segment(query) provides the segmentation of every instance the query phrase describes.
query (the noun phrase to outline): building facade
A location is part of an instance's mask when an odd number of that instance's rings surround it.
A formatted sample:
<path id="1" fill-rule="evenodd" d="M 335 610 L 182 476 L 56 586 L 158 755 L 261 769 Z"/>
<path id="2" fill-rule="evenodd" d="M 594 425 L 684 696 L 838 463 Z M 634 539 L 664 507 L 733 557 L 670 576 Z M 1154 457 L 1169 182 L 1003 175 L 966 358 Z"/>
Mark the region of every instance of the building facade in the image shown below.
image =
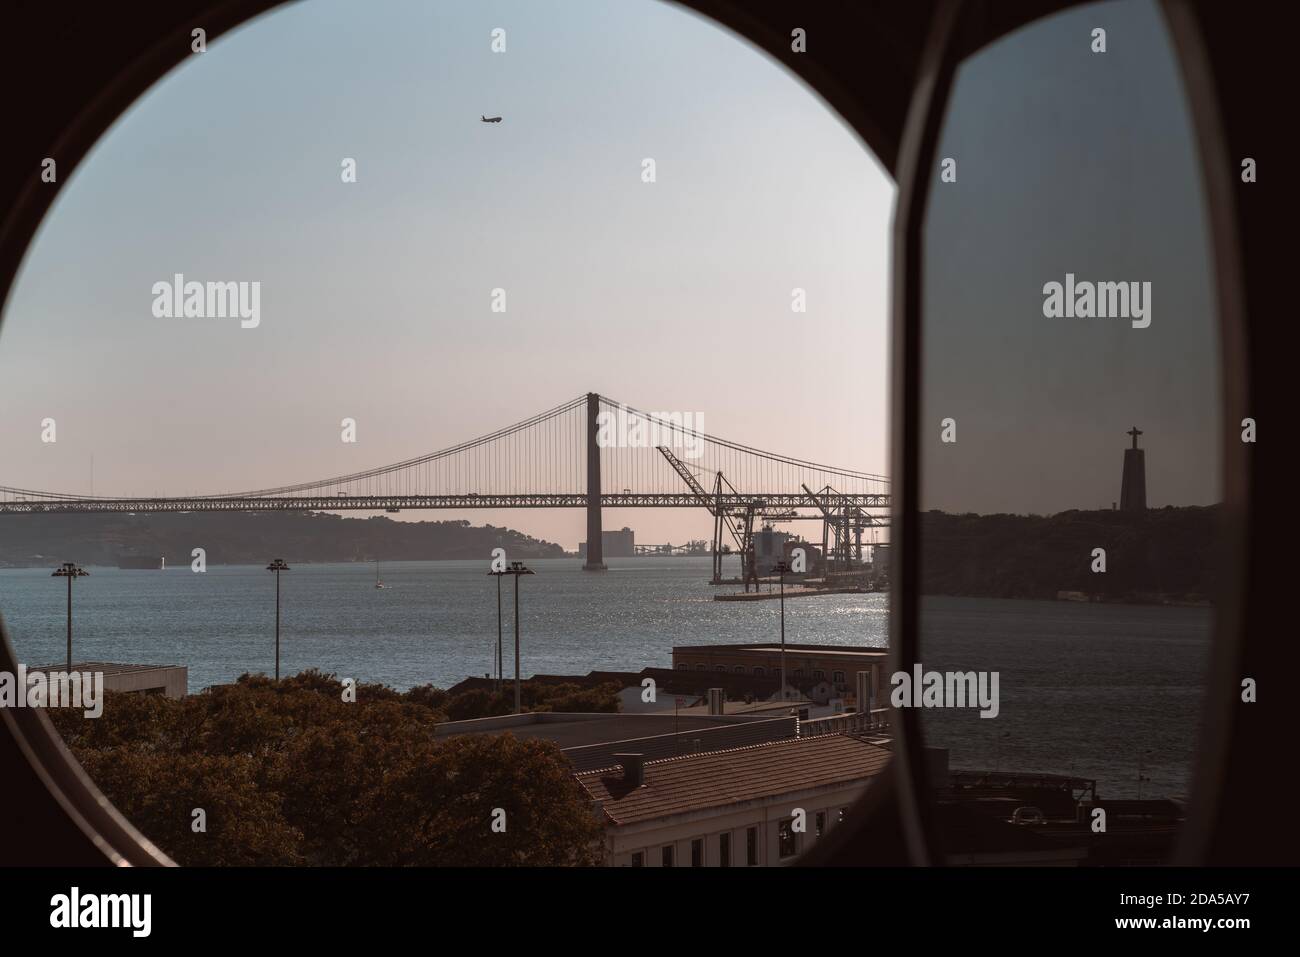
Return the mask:
<path id="1" fill-rule="evenodd" d="M 834 734 L 711 753 L 691 755 L 641 764 L 638 755 L 623 755 L 623 765 L 576 775 L 590 795 L 606 827 L 605 862 L 607 866 L 712 867 L 785 866 L 844 821 L 851 806 L 888 762 L 889 751 L 854 734 Z"/>
<path id="2" fill-rule="evenodd" d="M 601 539 L 603 558 L 615 558 L 634 557 L 636 552 L 635 547 L 635 532 L 627 526 L 619 530 L 610 530 L 602 531 Z M 587 542 L 579 542 L 578 551 L 578 557 L 585 558 L 587 550 Z"/>
<path id="3" fill-rule="evenodd" d="M 878 707 L 886 701 L 888 651 L 882 648 L 874 648 L 786 643 L 784 656 L 788 684 L 815 701 L 823 702 L 832 698 L 842 699 L 847 707 L 856 707 L 857 672 L 870 672 Z M 770 678 L 779 676 L 781 667 L 781 645 L 776 643 L 681 646 L 673 647 L 673 666 L 675 670 L 700 671 Z"/>

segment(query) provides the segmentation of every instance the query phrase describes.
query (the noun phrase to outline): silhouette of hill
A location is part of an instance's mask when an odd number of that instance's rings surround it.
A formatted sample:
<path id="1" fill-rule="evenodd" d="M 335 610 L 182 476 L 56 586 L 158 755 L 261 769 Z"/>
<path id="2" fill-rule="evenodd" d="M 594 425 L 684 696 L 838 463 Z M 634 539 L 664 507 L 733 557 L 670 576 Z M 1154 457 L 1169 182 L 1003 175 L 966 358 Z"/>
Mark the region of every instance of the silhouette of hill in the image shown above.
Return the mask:
<path id="1" fill-rule="evenodd" d="M 1221 506 L 1169 507 L 1138 512 L 1072 510 L 1049 516 L 953 514 L 933 510 L 920 515 L 922 593 L 982 597 L 1054 599 L 1061 592 L 1077 592 L 1098 601 L 1204 602 L 1213 595 L 1221 539 Z M 1106 573 L 1092 572 L 1094 548 L 1106 549 Z"/>
<path id="2" fill-rule="evenodd" d="M 83 564 L 115 565 L 120 555 L 165 556 L 168 565 L 189 564 L 194 547 L 203 547 L 210 564 L 237 564 L 265 562 L 274 557 L 303 561 L 480 559 L 487 562 L 494 547 L 504 547 L 511 560 L 563 556 L 563 548 L 504 527 L 473 526 L 467 521 L 398 522 L 383 516 L 352 518 L 308 512 L 223 513 L 143 514 L 48 514 L 0 516 L 0 565 L 38 565 L 71 559 Z"/>

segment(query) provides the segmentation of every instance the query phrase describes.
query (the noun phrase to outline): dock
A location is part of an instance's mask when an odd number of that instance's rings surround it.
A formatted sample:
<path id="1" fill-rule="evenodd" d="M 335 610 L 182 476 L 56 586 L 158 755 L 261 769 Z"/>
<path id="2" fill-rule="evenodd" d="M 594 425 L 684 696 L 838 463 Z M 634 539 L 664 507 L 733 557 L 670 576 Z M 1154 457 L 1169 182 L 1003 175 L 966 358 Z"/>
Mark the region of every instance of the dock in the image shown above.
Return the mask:
<path id="1" fill-rule="evenodd" d="M 788 599 L 794 598 L 838 594 L 862 594 L 871 593 L 871 589 L 859 586 L 840 586 L 829 588 L 787 588 L 784 593 L 784 597 Z M 780 590 L 774 590 L 769 592 L 746 592 L 714 595 L 713 600 L 718 601 L 746 601 L 779 600 L 782 596 Z"/>

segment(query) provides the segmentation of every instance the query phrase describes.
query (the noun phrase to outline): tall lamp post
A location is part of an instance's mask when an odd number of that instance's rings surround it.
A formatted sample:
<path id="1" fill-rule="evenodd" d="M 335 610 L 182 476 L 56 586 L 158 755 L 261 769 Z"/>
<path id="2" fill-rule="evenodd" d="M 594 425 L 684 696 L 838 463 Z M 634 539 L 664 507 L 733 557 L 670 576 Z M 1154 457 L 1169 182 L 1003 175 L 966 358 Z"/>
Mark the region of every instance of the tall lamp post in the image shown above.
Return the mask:
<path id="1" fill-rule="evenodd" d="M 503 628 L 501 578 L 510 572 L 504 570 L 500 571 L 490 570 L 488 574 L 496 578 L 497 588 L 498 632 L 498 639 L 496 649 L 496 690 L 499 695 L 502 691 L 503 673 Z"/>
<path id="2" fill-rule="evenodd" d="M 276 577 L 275 659 L 275 678 L 278 682 L 280 676 L 280 612 L 281 608 L 280 587 L 280 573 L 291 569 L 283 559 L 276 558 L 267 566 L 267 570 L 275 573 Z"/>
<path id="3" fill-rule="evenodd" d="M 68 672 L 72 672 L 72 582 L 74 578 L 87 576 L 89 573 L 72 562 L 65 562 L 62 566 L 52 572 L 52 577 L 65 577 L 67 581 L 67 668 Z"/>
<path id="4" fill-rule="evenodd" d="M 1010 732 L 1004 732 L 995 739 L 995 751 L 994 774 L 998 772 L 1000 768 L 1000 759 L 1002 747 L 1002 741 L 1010 737 Z"/>
<path id="5" fill-rule="evenodd" d="M 786 700 L 786 672 L 785 649 L 784 604 L 784 575 L 791 570 L 789 565 L 783 560 L 779 560 L 771 570 L 779 574 L 780 584 L 780 640 L 781 644 L 780 657 L 780 675 L 782 700 Z"/>
<path id="6" fill-rule="evenodd" d="M 514 713 L 521 714 L 520 643 L 519 588 L 519 576 L 536 574 L 519 561 L 512 561 L 508 570 L 503 573 L 514 575 L 514 628 L 515 650 L 515 704 Z"/>
<path id="7" fill-rule="evenodd" d="M 1143 770 L 1143 756 L 1151 753 L 1151 749 L 1140 750 L 1138 756 L 1138 799 L 1141 800 L 1143 795 L 1143 784 L 1150 781 L 1150 777 L 1144 775 Z"/>

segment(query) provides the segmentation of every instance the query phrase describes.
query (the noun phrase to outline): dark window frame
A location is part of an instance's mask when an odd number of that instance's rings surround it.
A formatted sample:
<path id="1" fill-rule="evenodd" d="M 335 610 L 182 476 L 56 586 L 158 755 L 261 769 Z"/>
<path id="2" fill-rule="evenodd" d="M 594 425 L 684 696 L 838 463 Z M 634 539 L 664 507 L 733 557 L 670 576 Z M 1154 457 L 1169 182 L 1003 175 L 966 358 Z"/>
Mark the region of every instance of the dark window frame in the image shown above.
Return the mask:
<path id="1" fill-rule="evenodd" d="M 871 147 L 899 184 L 895 243 L 893 480 L 894 574 L 891 580 L 891 666 L 906 659 L 916 624 L 916 534 L 908 508 L 916 499 L 919 328 L 915 324 L 920 275 L 915 246 L 928 177 L 916 172 L 929 169 L 952 73 L 961 58 L 1006 33 L 1080 2 L 1050 4 L 987 20 L 981 30 L 953 36 L 959 1 L 938 6 L 911 90 L 912 102 L 901 138 L 892 136 L 893 120 L 868 110 L 833 62 L 791 54 L 785 20 L 729 0 L 677 0 L 766 50 L 822 94 Z M 1165 3 L 1161 4 L 1180 64 L 1201 152 L 1223 345 L 1223 406 L 1229 416 L 1253 413 L 1246 370 L 1263 350 L 1247 351 L 1245 239 L 1263 239 L 1264 212 L 1240 212 L 1230 176 L 1237 167 L 1229 161 L 1251 137 L 1239 120 L 1262 108 L 1237 96 L 1232 106 L 1238 120 L 1230 136 L 1215 103 L 1227 91 L 1248 93 L 1256 75 L 1235 76 L 1228 64 L 1250 62 L 1251 23 L 1207 4 Z M 187 55 L 189 23 L 204 22 L 209 42 L 282 2 L 265 0 L 227 6 L 213 0 L 187 0 L 172 22 L 148 23 L 147 12 L 122 9 L 112 25 L 91 32 L 85 43 L 124 51 L 117 60 L 88 67 L 82 76 L 50 76 L 39 69 L 54 45 L 80 49 L 57 29 L 12 31 L 9 50 L 18 69 L 42 75 L 52 94 L 41 128 L 22 113 L 12 124 L 13 153 L 24 156 L 53 141 L 59 148 L 61 181 L 65 182 L 101 136 L 134 101 Z M 37 860 L 148 865 L 172 863 L 107 803 L 39 711 L 7 708 L 0 715 L 0 761 L 16 802 L 48 802 L 47 829 L 33 849 Z M 1235 715 L 1235 690 L 1225 682 L 1208 699 L 1192 785 L 1192 812 L 1180 836 L 1179 862 L 1194 863 L 1211 853 L 1210 835 L 1216 826 L 1253 838 L 1249 815 L 1228 813 L 1250 803 L 1256 780 L 1227 774 L 1229 742 L 1238 768 L 1248 753 L 1265 769 L 1271 742 L 1255 740 Z M 1248 650 L 1256 663 L 1277 651 L 1268 628 L 1244 629 L 1244 593 L 1251 588 L 1252 620 L 1267 618 L 1268 596 L 1239 571 L 1218 605 L 1211 668 L 1216 673 L 1241 674 Z M 925 791 L 923 761 L 894 761 L 858 804 L 870 813 L 855 816 L 855 825 L 865 828 L 874 814 L 902 813 L 912 863 L 925 863 L 932 840 L 918 796 Z M 7 219 L 0 223 L 0 303 L 6 299 L 27 248 L 58 193 L 30 178 L 9 195 Z M 1277 541 L 1247 493 L 1253 481 L 1246 451 L 1224 428 L 1224 507 L 1243 517 L 1256 541 Z M 920 754 L 916 716 L 906 713 L 897 719 L 899 752 Z M 1230 568 L 1245 569 L 1247 538 L 1234 526 L 1225 549 Z M 1240 862 L 1252 853 L 1217 833 L 1212 860 Z M 0 669 L 16 670 L 16 660 L 7 635 L 0 628 Z M 46 23 L 57 26 L 68 5 L 52 1 Z M 1250 848 L 1260 856 L 1277 852 L 1256 837 Z M 854 49 L 855 64 L 877 60 Z M 1260 267 L 1250 277 L 1261 284 Z M 126 36 L 141 42 L 118 44 Z"/>

